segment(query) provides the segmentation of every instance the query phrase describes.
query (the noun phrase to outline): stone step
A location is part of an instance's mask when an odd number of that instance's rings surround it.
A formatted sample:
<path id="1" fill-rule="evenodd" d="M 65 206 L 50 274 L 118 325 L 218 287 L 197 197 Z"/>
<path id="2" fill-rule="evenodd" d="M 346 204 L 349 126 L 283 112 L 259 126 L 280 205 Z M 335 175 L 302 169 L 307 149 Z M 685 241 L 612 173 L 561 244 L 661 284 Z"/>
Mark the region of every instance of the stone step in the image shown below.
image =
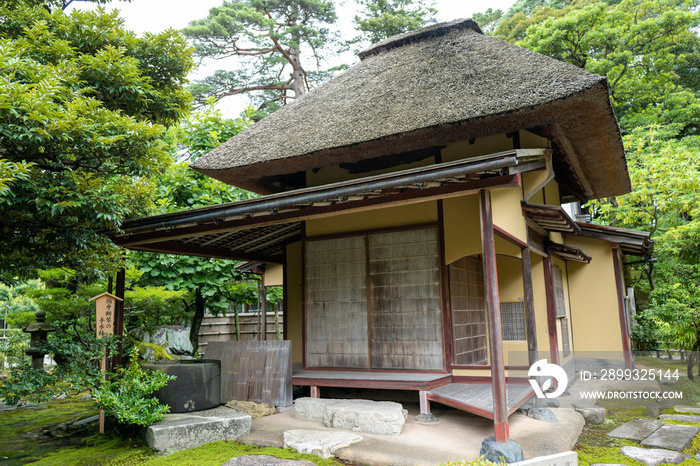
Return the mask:
<path id="1" fill-rule="evenodd" d="M 644 418 L 637 418 L 628 422 L 609 433 L 608 436 L 630 440 L 638 441 L 642 441 L 664 425 L 664 421 Z"/>
<path id="2" fill-rule="evenodd" d="M 294 429 L 283 432 L 284 448 L 291 448 L 300 453 L 314 454 L 323 458 L 328 458 L 335 455 L 336 451 L 362 441 L 364 439 L 360 435 L 348 432 L 334 432 L 310 430 Z"/>
<path id="3" fill-rule="evenodd" d="M 346 429 L 354 431 L 378 434 L 399 435 L 402 431 L 405 424 L 407 413 L 399 403 L 382 401 L 335 399 L 325 399 L 304 397 L 295 400 L 292 416 L 298 419 L 321 422 L 327 427 Z"/>
<path id="4" fill-rule="evenodd" d="M 673 420 L 683 422 L 687 422 L 700 423 L 700 415 L 660 415 L 659 418 L 663 420 Z"/>
<path id="5" fill-rule="evenodd" d="M 662 449 L 649 449 L 629 446 L 625 446 L 620 449 L 620 454 L 636 460 L 647 466 L 657 466 L 664 463 L 679 464 L 687 459 L 693 457 L 673 451 Z"/>
<path id="6" fill-rule="evenodd" d="M 236 440 L 239 436 L 250 433 L 252 420 L 250 415 L 244 414 L 226 407 L 219 407 L 197 412 L 170 414 L 166 414 L 161 421 L 149 426 L 146 430 L 146 443 L 152 450 L 161 453 L 193 448 L 211 442 L 221 440 Z"/>
<path id="7" fill-rule="evenodd" d="M 685 413 L 700 414 L 700 407 L 684 406 L 674 406 L 674 410 L 679 413 Z"/>
<path id="8" fill-rule="evenodd" d="M 642 445 L 652 447 L 678 451 L 679 452 L 688 448 L 700 430 L 700 427 L 689 426 L 683 425 L 667 424 L 657 430 L 641 442 Z"/>

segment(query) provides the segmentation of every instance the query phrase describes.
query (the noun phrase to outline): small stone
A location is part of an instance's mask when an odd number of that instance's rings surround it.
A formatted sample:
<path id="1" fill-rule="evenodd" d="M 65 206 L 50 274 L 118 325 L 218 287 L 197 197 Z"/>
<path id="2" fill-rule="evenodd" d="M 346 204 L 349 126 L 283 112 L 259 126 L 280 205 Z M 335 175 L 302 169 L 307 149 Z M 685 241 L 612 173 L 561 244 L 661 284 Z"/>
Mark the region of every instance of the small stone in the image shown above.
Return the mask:
<path id="1" fill-rule="evenodd" d="M 527 412 L 527 416 L 533 419 L 545 422 L 555 423 L 559 422 L 555 414 L 548 408 L 530 408 Z"/>
<path id="2" fill-rule="evenodd" d="M 265 455 L 249 455 L 247 456 L 243 456 L 235 457 L 223 464 L 223 466 L 314 466 L 314 463 L 306 460 L 299 460 L 283 459 Z"/>
<path id="3" fill-rule="evenodd" d="M 249 415 L 254 419 L 258 419 L 265 416 L 271 415 L 276 413 L 275 407 L 267 403 L 257 403 L 250 401 L 241 401 L 233 400 L 226 403 L 224 406 Z"/>
<path id="4" fill-rule="evenodd" d="M 335 455 L 336 451 L 362 441 L 364 438 L 359 435 L 348 432 L 332 432 L 294 429 L 284 432 L 284 448 L 292 448 L 300 453 L 314 454 L 323 458 L 328 458 Z"/>
<path id="5" fill-rule="evenodd" d="M 80 400 L 87 401 L 91 400 L 92 398 L 91 394 L 87 393 L 85 394 L 83 394 L 80 398 Z"/>
<path id="6" fill-rule="evenodd" d="M 572 403 L 572 407 L 584 417 L 586 424 L 593 425 L 600 425 L 605 421 L 606 417 L 606 410 L 605 408 L 582 402 L 577 403 Z"/>
<path id="7" fill-rule="evenodd" d="M 505 442 L 496 442 L 495 437 L 493 436 L 487 438 L 482 442 L 482 446 L 479 455 L 492 462 L 502 463 L 500 462 L 512 463 L 524 460 L 523 448 L 512 440 Z"/>
<path id="8" fill-rule="evenodd" d="M 649 449 L 629 446 L 625 446 L 620 449 L 620 454 L 636 460 L 647 466 L 657 466 L 663 463 L 679 464 L 687 459 L 692 457 L 677 452 L 663 449 Z"/>
<path id="9" fill-rule="evenodd" d="M 641 441 L 646 438 L 664 425 L 663 421 L 643 418 L 638 418 L 628 422 L 609 433 L 608 436 L 630 440 Z"/>
<path id="10" fill-rule="evenodd" d="M 642 445 L 646 446 L 678 451 L 682 451 L 689 447 L 693 440 L 700 430 L 699 427 L 681 425 L 667 424 L 657 430 L 641 442 Z"/>
<path id="11" fill-rule="evenodd" d="M 439 422 L 437 418 L 431 413 L 423 414 L 425 413 L 420 413 L 415 417 L 415 421 L 424 424 L 434 424 Z"/>

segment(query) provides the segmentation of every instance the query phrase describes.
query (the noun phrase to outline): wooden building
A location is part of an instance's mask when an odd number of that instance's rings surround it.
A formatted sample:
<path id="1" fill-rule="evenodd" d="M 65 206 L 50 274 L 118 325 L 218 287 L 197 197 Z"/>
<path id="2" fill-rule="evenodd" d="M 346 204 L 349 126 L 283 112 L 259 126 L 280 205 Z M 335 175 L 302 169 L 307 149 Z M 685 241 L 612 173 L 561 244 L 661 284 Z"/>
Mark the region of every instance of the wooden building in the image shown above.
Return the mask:
<path id="1" fill-rule="evenodd" d="M 482 34 L 474 21 L 462 20 L 427 27 L 382 41 L 362 53 L 360 63 L 251 127 L 190 165 L 205 174 L 264 195 L 256 199 L 127 222 L 114 242 L 130 249 L 258 261 L 282 266 L 285 291 L 284 337 L 292 341 L 295 384 L 310 386 L 315 397 L 327 386 L 417 390 L 422 412 L 427 413 L 432 400 L 494 419 L 497 440 L 508 440 L 508 416 L 534 394 L 525 378 L 529 364 L 544 357 L 573 371 L 574 351 L 607 351 L 629 356 L 629 317 L 624 308 L 623 254 L 648 255 L 652 246 L 646 233 L 576 222 L 562 209 L 561 204 L 623 194 L 631 190 L 619 129 L 610 104 L 606 79 Z"/>

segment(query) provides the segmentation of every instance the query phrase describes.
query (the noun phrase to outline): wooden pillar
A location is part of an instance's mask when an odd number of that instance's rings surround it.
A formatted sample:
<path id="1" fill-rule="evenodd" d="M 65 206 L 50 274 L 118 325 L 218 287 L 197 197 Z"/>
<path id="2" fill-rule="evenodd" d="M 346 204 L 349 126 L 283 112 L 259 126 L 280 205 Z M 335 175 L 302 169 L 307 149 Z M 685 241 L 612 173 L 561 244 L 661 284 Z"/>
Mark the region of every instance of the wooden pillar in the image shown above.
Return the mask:
<path id="1" fill-rule="evenodd" d="M 554 293 L 554 288 L 551 257 L 548 256 L 543 259 L 544 270 L 547 308 L 547 316 L 551 363 L 559 365 L 560 361 L 559 359 L 557 329 L 556 304 Z"/>
<path id="2" fill-rule="evenodd" d="M 267 340 L 267 308 L 266 293 L 266 289 L 264 281 L 264 272 L 260 275 L 261 285 L 261 309 L 263 326 L 262 333 L 262 340 Z"/>
<path id="3" fill-rule="evenodd" d="M 118 343 L 117 351 L 112 360 L 113 367 L 122 365 L 123 351 L 123 342 L 122 342 L 124 330 L 124 308 L 125 286 L 125 269 L 121 268 L 117 274 L 115 288 L 115 294 L 118 299 L 115 304 L 114 329 L 114 334 L 116 335 Z"/>
<path id="4" fill-rule="evenodd" d="M 625 309 L 624 302 L 625 290 L 619 251 L 616 244 L 611 244 L 613 247 L 613 260 L 618 300 L 618 304 L 622 342 L 625 365 L 626 369 L 633 369 L 633 365 L 630 344 L 630 336 L 627 315 Z"/>
<path id="5" fill-rule="evenodd" d="M 423 390 L 421 390 L 420 392 L 419 390 L 420 412 L 422 414 L 430 414 L 430 402 L 427 397 L 427 391 Z"/>
<path id="6" fill-rule="evenodd" d="M 316 386 L 310 386 L 310 397 L 313 398 L 320 398 L 320 387 Z"/>
<path id="7" fill-rule="evenodd" d="M 521 259 L 523 283 L 525 316 L 526 326 L 526 335 L 528 350 L 528 360 L 530 365 L 534 364 L 538 359 L 536 324 L 534 301 L 531 260 L 530 251 L 527 246 L 521 249 Z"/>
<path id="8" fill-rule="evenodd" d="M 493 403 L 494 409 L 494 421 L 495 441 L 500 442 L 506 442 L 510 441 L 507 413 L 507 405 L 501 329 L 499 292 L 496 261 L 494 233 L 490 192 L 482 189 L 479 193 L 480 206 L 481 240 L 482 244 L 487 314 L 488 321 Z"/>

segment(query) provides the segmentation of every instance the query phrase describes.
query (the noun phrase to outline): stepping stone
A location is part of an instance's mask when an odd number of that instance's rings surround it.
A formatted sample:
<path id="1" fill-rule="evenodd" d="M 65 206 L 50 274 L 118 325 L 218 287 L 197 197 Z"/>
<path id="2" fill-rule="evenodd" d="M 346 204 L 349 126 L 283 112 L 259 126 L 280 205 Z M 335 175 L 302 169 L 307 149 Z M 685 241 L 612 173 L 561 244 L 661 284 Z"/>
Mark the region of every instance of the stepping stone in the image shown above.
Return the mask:
<path id="1" fill-rule="evenodd" d="M 636 447 L 626 446 L 621 448 L 620 452 L 623 456 L 627 456 L 640 462 L 647 466 L 657 466 L 663 463 L 679 464 L 687 459 L 693 457 L 673 451 L 661 449 L 648 449 Z"/>
<path id="2" fill-rule="evenodd" d="M 608 436 L 637 441 L 641 441 L 663 426 L 664 422 L 660 420 L 641 418 L 637 418 L 619 427 L 608 434 Z"/>
<path id="3" fill-rule="evenodd" d="M 399 435 L 403 429 L 408 412 L 399 403 L 382 401 L 324 399 L 312 398 L 299 398 L 294 402 L 293 418 L 321 422 L 327 427 L 352 430 L 352 431 L 379 434 Z"/>
<path id="4" fill-rule="evenodd" d="M 323 458 L 328 458 L 334 455 L 338 449 L 347 447 L 363 440 L 362 436 L 348 432 L 333 432 L 295 429 L 284 432 L 284 448 L 291 448 L 300 453 L 314 454 Z"/>
<path id="5" fill-rule="evenodd" d="M 236 440 L 239 436 L 250 433 L 252 420 L 250 415 L 244 414 L 226 407 L 218 407 L 213 409 L 196 412 L 171 414 L 166 414 L 162 420 L 148 427 L 146 431 L 146 443 L 153 450 L 157 452 L 166 452 L 193 448 L 216 440 Z"/>
<path id="6" fill-rule="evenodd" d="M 673 420 L 683 422 L 687 422 L 700 423 L 700 415 L 660 415 L 659 418 L 663 420 Z"/>
<path id="7" fill-rule="evenodd" d="M 674 406 L 674 410 L 679 413 L 687 413 L 700 414 L 700 407 L 682 406 Z"/>
<path id="8" fill-rule="evenodd" d="M 682 451 L 689 447 L 693 440 L 700 430 L 699 427 L 671 424 L 667 424 L 657 430 L 641 442 L 642 445 L 646 446 L 678 451 Z"/>
<path id="9" fill-rule="evenodd" d="M 305 460 L 299 460 L 283 459 L 265 455 L 250 455 L 248 456 L 243 456 L 235 457 L 223 464 L 223 466 L 316 466 L 312 462 Z"/>

